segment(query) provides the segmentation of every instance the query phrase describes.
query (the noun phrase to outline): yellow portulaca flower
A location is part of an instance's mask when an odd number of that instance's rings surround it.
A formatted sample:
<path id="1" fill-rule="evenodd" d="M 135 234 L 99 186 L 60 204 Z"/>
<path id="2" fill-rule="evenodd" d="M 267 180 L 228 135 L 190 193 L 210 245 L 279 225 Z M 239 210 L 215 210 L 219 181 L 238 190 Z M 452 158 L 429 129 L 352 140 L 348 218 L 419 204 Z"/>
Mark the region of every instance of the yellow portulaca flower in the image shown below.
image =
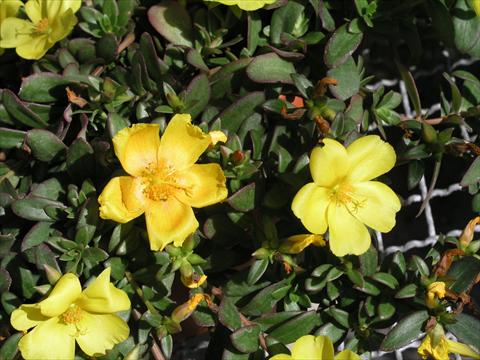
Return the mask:
<path id="1" fill-rule="evenodd" d="M 63 39 L 70 33 L 77 22 L 77 18 L 74 14 L 81 6 L 81 0 L 29 0 L 25 5 L 25 11 L 29 20 L 20 19 L 15 17 L 10 17 L 4 20 L 1 27 L 0 36 L 0 48 L 16 48 L 16 51 L 19 56 L 26 59 L 39 59 L 57 42 Z M 6 0 L 7 3 L 12 0 Z"/>
<path id="2" fill-rule="evenodd" d="M 71 273 L 67 273 L 60 278 L 46 299 L 34 304 L 23 304 L 11 314 L 11 324 L 15 329 L 25 332 L 32 328 L 34 328 L 20 339 L 18 346 L 22 355 L 26 360 L 33 359 L 37 360 L 46 359 L 75 359 L 75 341 L 85 353 L 90 356 L 104 355 L 106 351 L 127 338 L 129 334 L 129 328 L 126 322 L 114 313 L 125 310 L 130 309 L 130 300 L 125 292 L 115 287 L 110 281 L 110 268 L 106 268 L 83 292 L 78 277 Z"/>
<path id="3" fill-rule="evenodd" d="M 124 169 L 131 176 L 122 176 L 111 179 L 99 197 L 100 215 L 103 219 L 110 219 L 121 223 L 125 223 L 145 213 L 149 241 L 152 250 L 161 250 L 168 244 L 172 243 L 176 246 L 181 246 L 185 239 L 197 229 L 199 225 L 191 207 L 199 208 L 220 202 L 227 197 L 226 179 L 219 164 L 194 164 L 211 143 L 211 137 L 196 126 L 192 125 L 190 115 L 182 114 L 173 117 L 166 128 L 161 139 L 159 135 L 160 126 L 156 124 L 137 124 L 119 131 L 113 138 L 114 150 Z"/>
<path id="4" fill-rule="evenodd" d="M 437 299 L 443 299 L 445 296 L 446 290 L 445 283 L 443 282 L 433 282 L 428 286 L 427 290 L 426 303 L 427 307 L 432 308 L 436 307 L 437 303 Z"/>
<path id="5" fill-rule="evenodd" d="M 297 254 L 303 251 L 307 247 L 312 244 L 315 246 L 325 246 L 326 244 L 321 235 L 313 234 L 301 234 L 297 235 L 291 236 L 281 242 L 279 249 L 280 252 L 288 254 Z"/>
<path id="6" fill-rule="evenodd" d="M 292 347 L 291 351 L 291 355 L 281 354 L 276 355 L 270 358 L 270 360 L 332 360 L 360 360 L 361 358 L 356 354 L 349 350 L 344 350 L 335 356 L 334 355 L 334 350 L 333 345 L 329 337 L 325 336 L 319 336 L 307 335 L 299 338 Z"/>
<path id="7" fill-rule="evenodd" d="M 19 0 L 3 0 L 1 1 L 0 2 L 0 30 L 3 26 L 3 23 L 5 19 L 11 17 L 15 17 L 17 14 L 19 9 L 23 4 L 23 2 Z M 0 35 L 0 55 L 4 54 L 4 50 L 1 46 L 2 44 L 1 37 L 1 33 Z"/>
<path id="8" fill-rule="evenodd" d="M 315 148 L 312 152 L 310 158 L 310 170 L 314 181 L 303 186 L 295 196 L 292 203 L 292 211 L 301 221 L 307 230 L 315 234 L 322 234 L 329 230 L 329 243 L 331 251 L 338 257 L 350 254 L 359 255 L 367 251 L 371 242 L 370 235 L 365 225 L 381 232 L 388 232 L 395 226 L 395 215 L 402 207 L 396 194 L 386 185 L 380 182 L 371 180 L 389 171 L 395 164 L 396 156 L 393 148 L 374 134 L 357 139 L 346 148 L 341 143 L 331 139 L 324 139 L 324 146 Z"/>
<path id="9" fill-rule="evenodd" d="M 240 9 L 248 11 L 251 11 L 259 9 L 265 6 L 266 5 L 272 4 L 278 0 L 204 0 L 209 2 L 212 1 L 221 3 L 225 5 L 232 6 L 237 5 Z"/>
<path id="10" fill-rule="evenodd" d="M 437 341 L 435 341 L 435 337 L 430 332 L 425 338 L 418 349 L 418 353 L 421 357 L 423 359 L 433 358 L 435 360 L 449 360 L 450 358 L 449 354 L 454 353 L 458 354 L 474 359 L 480 359 L 480 354 L 473 350 L 472 348 L 465 344 L 447 339 L 444 334 L 437 337 Z"/>

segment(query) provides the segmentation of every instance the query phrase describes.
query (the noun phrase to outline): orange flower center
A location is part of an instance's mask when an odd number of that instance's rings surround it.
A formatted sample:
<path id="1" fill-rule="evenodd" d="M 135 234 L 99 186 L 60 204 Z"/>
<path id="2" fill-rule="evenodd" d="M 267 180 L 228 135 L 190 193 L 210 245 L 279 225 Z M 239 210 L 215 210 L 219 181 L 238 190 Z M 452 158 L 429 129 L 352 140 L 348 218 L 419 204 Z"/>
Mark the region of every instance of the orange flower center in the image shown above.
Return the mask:
<path id="1" fill-rule="evenodd" d="M 145 178 L 146 185 L 143 191 L 145 196 L 149 199 L 155 201 L 166 201 L 171 197 L 177 195 L 181 195 L 182 191 L 185 195 L 189 196 L 188 186 L 182 184 L 183 180 L 178 174 L 172 166 L 166 166 L 159 169 L 155 172 L 151 171 L 147 171 L 148 174 Z"/>
<path id="2" fill-rule="evenodd" d="M 342 183 L 335 186 L 332 190 L 331 199 L 337 203 L 346 206 L 349 211 L 353 213 L 357 212 L 359 208 L 363 206 L 366 199 L 358 199 L 355 195 L 353 186 L 347 183 Z"/>
<path id="3" fill-rule="evenodd" d="M 35 31 L 36 33 L 43 34 L 49 32 L 50 28 L 50 24 L 48 18 L 42 18 L 35 26 Z"/>
<path id="4" fill-rule="evenodd" d="M 61 320 L 66 324 L 77 324 L 82 319 L 83 313 L 82 309 L 78 306 L 74 304 L 73 303 L 61 316 Z"/>

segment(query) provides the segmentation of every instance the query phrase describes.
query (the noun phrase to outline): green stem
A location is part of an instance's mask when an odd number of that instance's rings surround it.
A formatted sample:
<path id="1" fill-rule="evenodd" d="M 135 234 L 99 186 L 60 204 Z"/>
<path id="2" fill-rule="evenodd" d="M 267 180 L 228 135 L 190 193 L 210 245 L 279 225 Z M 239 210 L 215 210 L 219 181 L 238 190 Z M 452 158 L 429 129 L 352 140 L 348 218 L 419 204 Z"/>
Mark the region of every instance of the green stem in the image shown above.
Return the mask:
<path id="1" fill-rule="evenodd" d="M 145 305 L 151 314 L 160 315 L 156 308 L 155 308 L 149 300 L 145 299 L 145 297 L 143 291 L 138 284 L 134 278 L 132 273 L 129 270 L 125 271 L 125 275 L 127 279 L 134 289 L 137 294 Z"/>

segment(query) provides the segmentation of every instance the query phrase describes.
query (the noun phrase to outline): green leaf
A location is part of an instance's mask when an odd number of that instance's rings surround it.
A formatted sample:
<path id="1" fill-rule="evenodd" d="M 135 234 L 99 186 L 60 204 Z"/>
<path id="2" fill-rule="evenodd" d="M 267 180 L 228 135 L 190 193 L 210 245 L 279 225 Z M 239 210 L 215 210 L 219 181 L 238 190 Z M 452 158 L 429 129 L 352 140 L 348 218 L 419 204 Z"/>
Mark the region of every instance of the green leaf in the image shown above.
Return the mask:
<path id="1" fill-rule="evenodd" d="M 111 33 L 105 33 L 96 43 L 96 54 L 105 61 L 107 65 L 116 59 L 118 47 L 118 43 L 115 35 Z"/>
<path id="2" fill-rule="evenodd" d="M 195 67 L 200 70 L 209 72 L 209 68 L 208 67 L 205 63 L 199 51 L 195 49 L 190 49 L 187 53 L 186 58 L 187 62 L 191 65 Z"/>
<path id="3" fill-rule="evenodd" d="M 8 113 L 20 123 L 29 127 L 38 128 L 45 128 L 49 124 L 33 111 L 27 107 L 25 103 L 20 100 L 13 92 L 5 88 L 2 92 L 2 101 L 4 106 Z"/>
<path id="4" fill-rule="evenodd" d="M 344 335 L 346 331 L 346 330 L 337 325 L 333 323 L 327 323 L 319 328 L 315 333 L 315 336 L 321 336 L 319 335 L 327 336 L 330 338 L 333 343 L 334 343 L 341 339 Z"/>
<path id="5" fill-rule="evenodd" d="M 335 31 L 327 43 L 325 48 L 324 59 L 325 64 L 330 68 L 338 67 L 348 60 L 352 53 L 357 49 L 361 42 L 363 37 L 363 33 L 352 33 L 348 31 L 348 24 L 344 24 Z"/>
<path id="6" fill-rule="evenodd" d="M 328 87 L 332 93 L 336 98 L 341 100 L 345 100 L 349 98 L 358 93 L 360 86 L 360 75 L 357 67 L 352 57 L 348 57 L 341 65 L 335 68 L 328 71 L 327 75 L 337 80 L 338 84 L 335 86 L 332 85 Z"/>
<path id="7" fill-rule="evenodd" d="M 393 304 L 388 302 L 383 302 L 385 303 L 380 303 L 377 307 L 377 312 L 379 320 L 383 321 L 389 319 L 394 315 L 396 310 L 394 305 Z"/>
<path id="8" fill-rule="evenodd" d="M 457 113 L 460 111 L 462 104 L 462 96 L 457 86 L 453 80 L 448 74 L 444 72 L 442 75 L 448 82 L 451 88 L 452 102 L 451 112 Z M 480 31 L 480 26 L 479 29 Z"/>
<path id="9" fill-rule="evenodd" d="M 423 259 L 416 255 L 413 255 L 409 263 L 409 268 L 413 271 L 418 272 L 421 276 L 428 277 L 430 273 L 429 269 L 427 265 Z"/>
<path id="10" fill-rule="evenodd" d="M 0 148 L 3 149 L 20 148 L 25 138 L 26 132 L 18 130 L 0 127 Z"/>
<path id="11" fill-rule="evenodd" d="M 425 171 L 425 167 L 423 161 L 415 160 L 408 163 L 408 177 L 407 179 L 408 189 L 411 190 L 417 186 L 423 176 Z"/>
<path id="12" fill-rule="evenodd" d="M 67 151 L 67 156 L 66 160 L 68 173 L 74 178 L 79 179 L 83 179 L 91 176 L 95 169 L 95 159 L 93 155 L 94 153 L 93 149 L 89 143 L 85 140 L 81 138 L 78 138 L 71 144 Z"/>
<path id="13" fill-rule="evenodd" d="M 361 273 L 365 276 L 369 276 L 375 273 L 377 268 L 378 262 L 378 253 L 375 247 L 372 244 L 368 250 L 368 251 L 363 254 L 359 256 L 360 268 Z"/>
<path id="14" fill-rule="evenodd" d="M 230 335 L 231 340 L 236 349 L 244 353 L 251 353 L 256 351 L 259 347 L 259 343 L 260 327 L 257 325 L 248 325 L 237 330 Z"/>
<path id="15" fill-rule="evenodd" d="M 474 160 L 462 178 L 462 179 L 460 183 L 464 187 L 476 184 L 480 181 L 480 156 Z"/>
<path id="16" fill-rule="evenodd" d="M 182 111 L 191 115 L 192 119 L 195 119 L 205 108 L 207 106 L 210 99 L 210 87 L 208 77 L 204 74 L 200 74 L 192 79 L 185 92 L 185 107 Z"/>
<path id="17" fill-rule="evenodd" d="M 371 278 L 378 282 L 383 284 L 392 289 L 398 288 L 399 284 L 396 278 L 391 275 L 391 274 L 383 272 L 379 272 L 372 275 Z"/>
<path id="18" fill-rule="evenodd" d="M 51 161 L 63 151 L 67 149 L 66 145 L 54 134 L 49 131 L 45 130 L 37 129 L 27 131 L 26 140 L 27 145 L 31 148 L 32 155 L 39 160 L 47 162 Z"/>
<path id="19" fill-rule="evenodd" d="M 113 138 L 117 132 L 125 128 L 130 126 L 130 124 L 129 120 L 123 117 L 116 113 L 109 113 L 107 120 L 107 127 L 110 137 Z"/>
<path id="20" fill-rule="evenodd" d="M 12 360 L 16 359 L 16 356 L 18 352 L 18 343 L 21 338 L 22 338 L 23 334 L 24 333 L 20 332 L 12 335 L 6 339 L 2 346 L 0 350 L 0 359 L 5 360 Z"/>
<path id="21" fill-rule="evenodd" d="M 296 73 L 295 67 L 292 63 L 281 58 L 275 53 L 269 53 L 257 56 L 251 61 L 246 70 L 248 77 L 252 80 L 259 83 L 271 83 L 294 84 L 291 75 Z"/>
<path id="22" fill-rule="evenodd" d="M 392 125 L 397 125 L 401 122 L 401 118 L 399 114 L 393 110 L 389 109 L 385 107 L 380 107 L 375 109 L 375 113 L 378 117 L 379 118 L 387 124 Z"/>
<path id="23" fill-rule="evenodd" d="M 51 102 L 66 98 L 65 86 L 73 83 L 75 79 L 53 73 L 41 72 L 29 76 L 23 79 L 19 92 L 19 97 L 24 100 L 43 103 L 44 102 Z"/>
<path id="24" fill-rule="evenodd" d="M 193 43 L 193 34 L 192 21 L 186 8 L 176 1 L 166 0 L 160 4 L 152 6 L 148 11 L 148 19 L 157 32 L 174 45 L 180 45 L 192 47 Z"/>
<path id="25" fill-rule="evenodd" d="M 459 294 L 465 291 L 475 284 L 477 278 L 480 273 L 480 260 L 472 256 L 466 256 L 458 260 L 453 263 L 446 275 L 448 279 L 454 279 L 450 284 L 449 288 L 455 292 Z"/>
<path id="26" fill-rule="evenodd" d="M 90 268 L 95 266 L 100 262 L 106 260 L 109 256 L 107 252 L 99 248 L 93 247 L 89 247 L 84 250 L 82 254 L 82 259 L 85 263 L 86 265 L 90 267 Z"/>
<path id="27" fill-rule="evenodd" d="M 265 96 L 263 92 L 253 92 L 246 95 L 235 102 L 224 110 L 219 116 L 222 121 L 222 128 L 226 130 L 231 134 L 235 134 L 238 130 L 244 121 L 250 117 L 255 112 L 255 108 L 265 102 Z"/>
<path id="28" fill-rule="evenodd" d="M 256 319 L 255 322 L 260 325 L 263 332 L 270 332 L 276 329 L 280 324 L 284 323 L 289 320 L 294 318 L 299 315 L 304 313 L 301 311 L 283 311 L 281 312 L 273 313 L 264 315 L 261 317 Z"/>
<path id="29" fill-rule="evenodd" d="M 269 261 L 268 259 L 259 259 L 261 260 L 256 260 L 250 268 L 248 274 L 247 279 L 247 283 L 254 285 L 258 280 L 259 281 L 262 276 L 268 267 Z"/>
<path id="30" fill-rule="evenodd" d="M 476 16 L 474 11 L 470 8 L 465 0 L 457 0 L 452 14 L 455 40 L 454 38 L 455 46 L 460 52 L 468 54 L 474 58 L 480 58 L 480 17 Z"/>
<path id="31" fill-rule="evenodd" d="M 282 33 L 293 35 L 295 37 L 303 36 L 305 25 L 305 5 L 297 1 L 290 1 L 283 6 L 275 10 L 272 16 L 270 24 L 270 37 L 272 44 L 280 44 Z"/>
<path id="32" fill-rule="evenodd" d="M 402 78 L 405 83 L 405 86 L 410 99 L 413 105 L 415 110 L 416 116 L 421 116 L 421 104 L 419 94 L 414 80 L 412 75 L 400 62 L 396 61 L 397 68 L 398 68 Z"/>
<path id="33" fill-rule="evenodd" d="M 51 226 L 51 222 L 39 222 L 30 229 L 23 239 L 21 247 L 22 252 L 26 250 L 42 243 L 47 240 L 52 230 L 50 226 Z"/>
<path id="34" fill-rule="evenodd" d="M 285 344 L 292 343 L 300 337 L 304 335 L 310 334 L 316 326 L 320 325 L 321 321 L 319 314 L 314 311 L 307 311 L 281 324 L 268 334 L 273 337 L 280 342 Z"/>
<path id="35" fill-rule="evenodd" d="M 394 297 L 398 299 L 400 299 L 411 298 L 415 296 L 417 292 L 417 285 L 413 284 L 408 284 L 400 289 L 395 295 Z"/>
<path id="36" fill-rule="evenodd" d="M 234 194 L 228 198 L 226 202 L 233 208 L 238 211 L 247 212 L 253 210 L 255 205 L 255 183 L 252 183 L 239 190 Z"/>
<path id="37" fill-rule="evenodd" d="M 459 341 L 473 346 L 478 347 L 480 343 L 480 322 L 477 318 L 464 313 L 461 313 L 455 316 L 456 323 L 451 324 L 446 325 L 447 330 L 457 337 Z"/>
<path id="38" fill-rule="evenodd" d="M 268 286 L 259 292 L 251 299 L 249 303 L 245 305 L 242 309 L 242 313 L 247 315 L 258 316 L 266 312 L 271 310 L 276 303 L 285 296 L 291 287 L 290 280 L 291 282 L 291 278 L 288 278 L 281 281 L 272 285 Z"/>
<path id="39" fill-rule="evenodd" d="M 48 215 L 45 210 L 47 207 L 58 209 L 64 209 L 66 208 L 62 203 L 45 198 L 35 197 L 32 196 L 14 201 L 11 206 L 13 212 L 18 216 L 28 220 L 37 221 L 54 221 L 54 219 Z"/>
<path id="40" fill-rule="evenodd" d="M 233 331 L 241 327 L 242 323 L 241 322 L 240 314 L 237 308 L 233 302 L 229 297 L 224 297 L 219 307 L 218 318 L 221 323 L 228 328 Z"/>
<path id="41" fill-rule="evenodd" d="M 218 71 L 211 75 L 210 79 L 211 89 L 211 97 L 214 99 L 218 99 L 224 96 L 228 92 L 229 94 L 232 90 L 234 75 L 238 74 L 237 78 L 240 77 L 239 71 L 248 66 L 252 60 L 252 58 L 241 58 L 222 67 Z"/>
<path id="42" fill-rule="evenodd" d="M 387 334 L 380 347 L 381 351 L 393 351 L 405 346 L 417 339 L 423 331 L 424 322 L 428 319 L 429 315 L 427 311 L 423 310 L 421 311 L 417 311 L 405 317 L 396 324 Z"/>
<path id="43" fill-rule="evenodd" d="M 334 307 L 329 308 L 325 311 L 336 320 L 339 324 L 345 328 L 349 328 L 349 314 L 347 311 Z"/>

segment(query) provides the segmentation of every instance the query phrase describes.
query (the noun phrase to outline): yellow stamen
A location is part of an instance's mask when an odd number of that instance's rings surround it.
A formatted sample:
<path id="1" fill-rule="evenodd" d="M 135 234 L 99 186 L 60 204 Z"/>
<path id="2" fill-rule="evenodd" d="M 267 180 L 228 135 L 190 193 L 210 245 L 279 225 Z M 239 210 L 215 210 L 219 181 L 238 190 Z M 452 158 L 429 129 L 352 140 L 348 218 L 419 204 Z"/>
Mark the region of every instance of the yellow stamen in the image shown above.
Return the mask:
<path id="1" fill-rule="evenodd" d="M 48 18 L 42 18 L 35 26 L 35 32 L 41 34 L 46 33 L 50 31 L 50 26 Z"/>
<path id="2" fill-rule="evenodd" d="M 143 191 L 146 197 L 154 201 L 165 201 L 179 192 L 183 192 L 186 196 L 190 196 L 189 187 L 181 184 L 181 178 L 176 173 L 175 169 L 171 166 L 167 166 L 156 168 L 149 166 L 144 173 L 146 175 L 144 178 L 145 187 Z"/>
<path id="3" fill-rule="evenodd" d="M 79 323 L 82 318 L 83 314 L 83 313 L 82 309 L 78 306 L 74 304 L 72 304 L 61 316 L 62 321 L 66 324 L 75 324 Z"/>

